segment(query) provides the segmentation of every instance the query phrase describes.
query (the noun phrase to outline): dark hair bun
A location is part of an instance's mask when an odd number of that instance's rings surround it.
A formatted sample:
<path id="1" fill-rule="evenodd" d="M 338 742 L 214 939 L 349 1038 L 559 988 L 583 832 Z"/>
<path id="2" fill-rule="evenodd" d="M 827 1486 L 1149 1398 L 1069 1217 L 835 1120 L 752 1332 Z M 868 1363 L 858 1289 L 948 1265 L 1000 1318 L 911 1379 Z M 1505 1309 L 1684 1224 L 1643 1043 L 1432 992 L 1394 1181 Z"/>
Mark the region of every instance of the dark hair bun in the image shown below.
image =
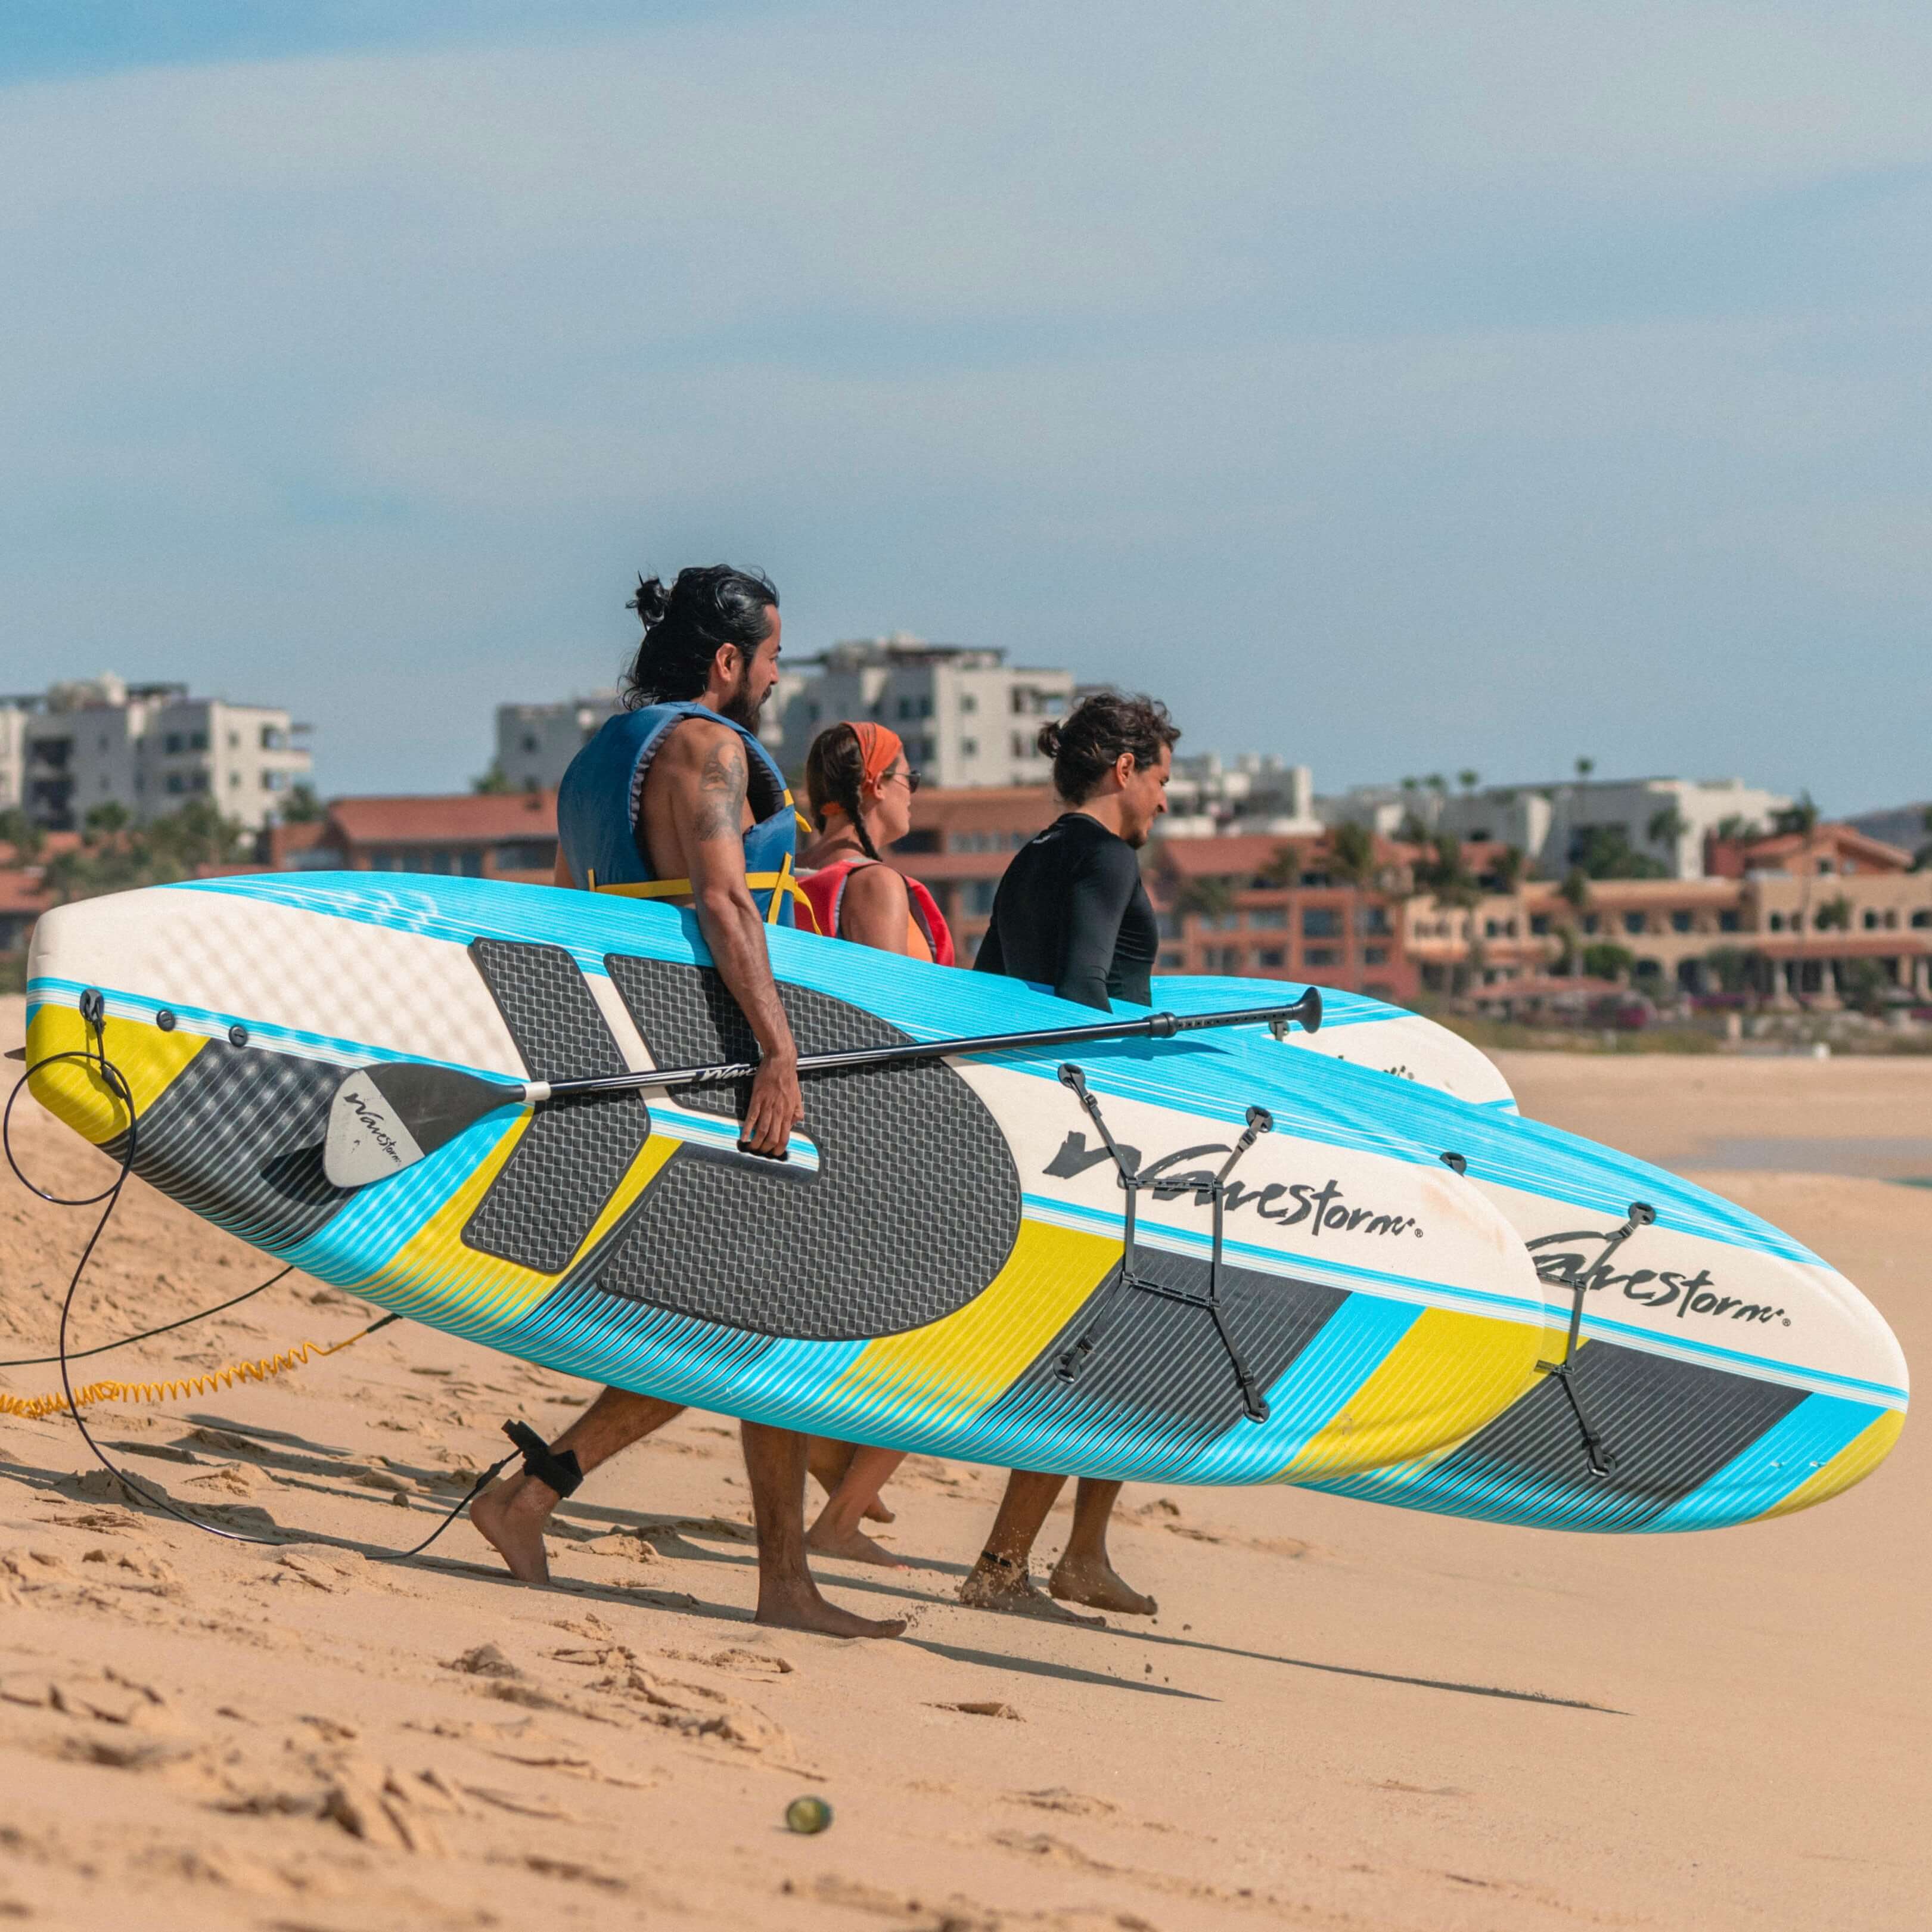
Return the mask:
<path id="1" fill-rule="evenodd" d="M 1048 722 L 1042 727 L 1036 736 L 1036 748 L 1041 755 L 1051 760 L 1058 758 L 1062 736 L 1062 729 L 1059 722 Z"/>
<path id="2" fill-rule="evenodd" d="M 647 580 L 640 576 L 636 594 L 626 608 L 635 612 L 646 629 L 661 621 L 668 607 L 670 593 L 660 580 L 654 577 Z"/>
<path id="3" fill-rule="evenodd" d="M 1046 725 L 1036 740 L 1042 752 L 1053 759 L 1055 789 L 1067 804 L 1078 806 L 1094 794 L 1123 754 L 1131 754 L 1136 770 L 1144 770 L 1157 762 L 1164 748 L 1171 748 L 1180 735 L 1163 704 L 1144 695 L 1130 695 L 1103 688 L 1085 697 L 1065 718 Z"/>

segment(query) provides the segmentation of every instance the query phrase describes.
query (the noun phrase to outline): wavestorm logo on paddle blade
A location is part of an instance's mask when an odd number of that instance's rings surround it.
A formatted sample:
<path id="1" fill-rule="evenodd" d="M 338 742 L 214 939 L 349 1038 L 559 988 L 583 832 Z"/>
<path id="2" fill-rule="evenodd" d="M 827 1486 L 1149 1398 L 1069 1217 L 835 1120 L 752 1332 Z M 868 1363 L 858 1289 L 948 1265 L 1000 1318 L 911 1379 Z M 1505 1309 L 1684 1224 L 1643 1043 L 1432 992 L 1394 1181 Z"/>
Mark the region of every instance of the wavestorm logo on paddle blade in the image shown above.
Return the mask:
<path id="1" fill-rule="evenodd" d="M 380 1180 L 422 1159 L 424 1150 L 372 1080 L 352 1078 L 344 1082 L 332 1102 L 324 1150 L 325 1172 L 334 1185 L 355 1188 Z"/>
<path id="2" fill-rule="evenodd" d="M 1226 1185 L 1223 1205 L 1228 1214 L 1252 1206 L 1260 1217 L 1285 1228 L 1305 1223 L 1312 1238 L 1328 1232 L 1359 1232 L 1377 1236 L 1424 1235 L 1417 1218 L 1352 1204 L 1343 1198 L 1341 1183 L 1331 1178 L 1322 1183 L 1270 1183 L 1252 1187 L 1232 1178 Z M 1123 1144 L 1120 1150 L 1143 1185 L 1156 1194 L 1169 1198 L 1194 1192 L 1197 1205 L 1208 1205 L 1215 1172 L 1210 1168 L 1177 1172 L 1182 1162 L 1228 1155 L 1228 1144 L 1203 1144 L 1184 1148 L 1141 1166 L 1139 1149 Z M 1105 1147 L 1090 1149 L 1084 1132 L 1072 1131 L 1042 1172 L 1055 1178 L 1070 1179 L 1113 1158 Z"/>

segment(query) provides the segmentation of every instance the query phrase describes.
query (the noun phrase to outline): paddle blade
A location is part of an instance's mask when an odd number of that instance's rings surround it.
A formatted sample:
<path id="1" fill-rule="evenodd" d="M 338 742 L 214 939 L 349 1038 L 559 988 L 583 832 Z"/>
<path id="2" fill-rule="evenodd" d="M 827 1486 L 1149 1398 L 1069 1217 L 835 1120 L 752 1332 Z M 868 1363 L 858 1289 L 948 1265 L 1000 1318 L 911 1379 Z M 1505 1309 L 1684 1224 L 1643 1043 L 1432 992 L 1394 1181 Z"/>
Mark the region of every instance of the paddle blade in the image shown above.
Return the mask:
<path id="1" fill-rule="evenodd" d="M 523 1102 L 521 1089 L 448 1068 L 417 1063 L 392 1063 L 362 1069 L 343 1079 L 332 1101 L 324 1147 L 324 1173 L 332 1185 L 346 1189 L 362 1188 L 412 1166 L 492 1111 Z"/>

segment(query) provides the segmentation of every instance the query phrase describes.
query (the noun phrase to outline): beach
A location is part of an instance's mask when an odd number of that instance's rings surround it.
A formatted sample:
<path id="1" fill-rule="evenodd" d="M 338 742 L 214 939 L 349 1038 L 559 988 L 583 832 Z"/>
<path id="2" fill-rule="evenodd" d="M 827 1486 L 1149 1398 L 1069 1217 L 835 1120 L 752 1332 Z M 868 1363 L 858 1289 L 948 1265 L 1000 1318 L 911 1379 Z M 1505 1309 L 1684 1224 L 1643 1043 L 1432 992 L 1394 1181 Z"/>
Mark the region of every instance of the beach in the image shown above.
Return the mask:
<path id="1" fill-rule="evenodd" d="M 156 1928 L 626 1924 L 1076 1932 L 1200 1928 L 1913 1927 L 1923 1922 L 1932 1730 L 1917 1664 L 1932 1568 L 1922 1431 L 1850 1495 L 1794 1517 L 1704 1535 L 1590 1538 L 1438 1519 L 1286 1487 L 1218 1491 L 1131 1485 L 1114 1534 L 1115 1564 L 1162 1611 L 1089 1632 L 988 1616 L 953 1600 L 1000 1493 L 998 1472 L 913 1459 L 887 1490 L 902 1572 L 821 1562 L 826 1594 L 863 1613 L 911 1617 L 902 1641 L 856 1646 L 756 1628 L 747 1497 L 734 1424 L 694 1413 L 592 1478 L 560 1511 L 548 1590 L 514 1584 L 464 1520 L 415 1563 L 390 1564 L 500 1452 L 506 1417 L 554 1434 L 590 1392 L 586 1385 L 402 1322 L 274 1379 L 90 1412 L 100 1439 L 140 1477 L 236 1532 L 314 1536 L 268 1549 L 218 1540 L 129 1499 L 92 1460 L 68 1418 L 0 1423 L 0 1916 L 90 1927 L 130 1911 Z M 1876 1302 L 1916 1362 L 1928 1348 L 1932 1176 L 1932 1061 L 1554 1054 L 1501 1056 L 1526 1112 L 1694 1175 L 1810 1244 Z M 88 1274 L 70 1345 L 80 1348 L 242 1293 L 274 1264 L 135 1181 Z M 83 1374 L 155 1380 L 349 1337 L 375 1317 L 346 1295 L 294 1276 L 225 1315 L 83 1366 Z M 0 1355 L 44 1354 L 94 1210 L 50 1208 L 0 1174 Z M 92 1192 L 110 1168 L 23 1099 L 14 1138 L 26 1170 L 54 1192 Z M 787 1831 L 786 1805 L 811 1793 L 832 1808 L 822 1834 Z M 58 1385 L 50 1367 L 0 1370 L 16 1395 Z M 19 1044 L 22 1002 L 0 1000 L 0 1046 Z"/>

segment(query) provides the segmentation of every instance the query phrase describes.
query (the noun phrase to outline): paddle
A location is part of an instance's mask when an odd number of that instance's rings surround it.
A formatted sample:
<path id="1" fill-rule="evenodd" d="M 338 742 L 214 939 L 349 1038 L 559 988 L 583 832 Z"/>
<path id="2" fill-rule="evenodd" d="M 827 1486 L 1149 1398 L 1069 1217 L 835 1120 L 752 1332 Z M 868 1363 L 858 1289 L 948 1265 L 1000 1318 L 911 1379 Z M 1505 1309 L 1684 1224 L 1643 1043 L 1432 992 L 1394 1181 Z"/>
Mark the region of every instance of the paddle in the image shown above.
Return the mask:
<path id="1" fill-rule="evenodd" d="M 660 1070 L 546 1082 L 506 1082 L 418 1061 L 376 1064 L 349 1074 L 340 1084 L 332 1101 L 324 1150 L 326 1178 L 338 1188 L 358 1189 L 412 1166 L 490 1112 L 508 1106 L 535 1106 L 558 1097 L 676 1088 L 742 1080 L 756 1074 L 756 1062 Z M 1139 1019 L 832 1052 L 801 1057 L 796 1067 L 800 1077 L 830 1071 L 1015 1049 L 1080 1044 L 1142 1036 L 1165 1039 L 1181 1032 L 1240 1024 L 1267 1023 L 1280 1036 L 1294 1022 L 1311 1034 L 1320 1028 L 1322 1009 L 1319 991 L 1312 986 L 1291 1005 L 1185 1016 L 1160 1012 Z"/>

